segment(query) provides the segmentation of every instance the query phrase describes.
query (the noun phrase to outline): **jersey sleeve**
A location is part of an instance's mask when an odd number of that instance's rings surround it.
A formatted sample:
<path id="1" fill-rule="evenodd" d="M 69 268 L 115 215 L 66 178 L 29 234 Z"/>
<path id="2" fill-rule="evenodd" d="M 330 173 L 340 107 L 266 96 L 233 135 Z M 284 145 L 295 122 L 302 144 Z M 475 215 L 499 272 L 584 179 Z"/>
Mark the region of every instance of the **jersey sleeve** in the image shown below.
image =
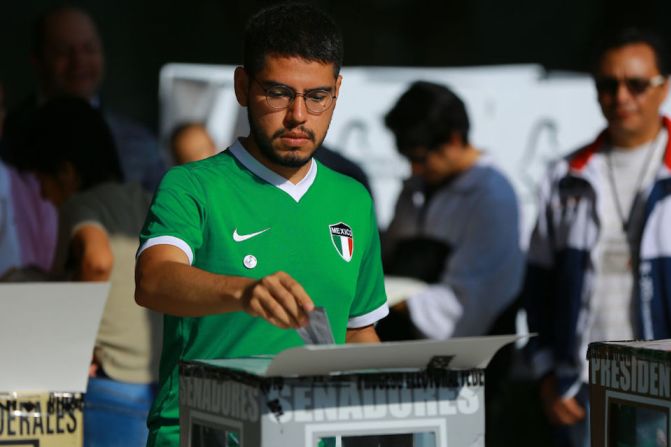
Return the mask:
<path id="1" fill-rule="evenodd" d="M 380 242 L 374 210 L 371 202 L 369 208 L 369 234 L 367 246 L 365 247 L 358 277 L 357 286 L 357 293 L 350 309 L 350 315 L 347 328 L 358 328 L 370 325 L 385 317 L 389 312 L 385 290 L 380 250 Z"/>
<path id="2" fill-rule="evenodd" d="M 138 252 L 138 256 L 149 247 L 162 244 L 172 245 L 180 249 L 187 255 L 189 262 L 193 264 L 195 252 L 203 245 L 203 224 L 206 217 L 206 210 L 203 204 L 201 186 L 193 177 L 189 170 L 184 167 L 179 166 L 172 169 L 165 175 L 160 184 L 149 209 L 146 220 L 140 235 L 140 248 Z"/>

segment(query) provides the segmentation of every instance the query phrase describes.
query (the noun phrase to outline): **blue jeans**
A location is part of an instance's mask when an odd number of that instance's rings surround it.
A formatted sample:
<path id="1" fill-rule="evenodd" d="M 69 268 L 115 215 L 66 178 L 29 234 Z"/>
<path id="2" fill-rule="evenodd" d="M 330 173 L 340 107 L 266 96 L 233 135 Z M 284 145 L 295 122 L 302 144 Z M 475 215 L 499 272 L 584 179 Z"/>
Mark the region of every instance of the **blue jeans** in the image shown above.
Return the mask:
<path id="1" fill-rule="evenodd" d="M 156 394 L 156 386 L 152 384 L 136 384 L 117 381 L 109 378 L 95 377 L 89 379 L 85 400 L 84 415 L 84 447 L 145 447 L 148 433 L 146 425 L 147 414 Z"/>

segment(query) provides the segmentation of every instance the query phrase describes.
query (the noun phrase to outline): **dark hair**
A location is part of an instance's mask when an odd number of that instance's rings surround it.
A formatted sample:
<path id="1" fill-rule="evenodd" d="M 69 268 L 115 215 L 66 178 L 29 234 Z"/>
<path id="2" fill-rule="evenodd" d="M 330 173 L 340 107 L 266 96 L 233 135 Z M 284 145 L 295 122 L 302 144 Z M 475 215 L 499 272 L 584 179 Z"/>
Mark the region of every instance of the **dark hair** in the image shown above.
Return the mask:
<path id="1" fill-rule="evenodd" d="M 455 132 L 460 136 L 463 143 L 468 144 L 469 121 L 463 101 L 452 91 L 445 86 L 425 81 L 417 81 L 401 96 L 394 106 L 385 116 L 385 124 L 395 135 L 398 150 L 402 153 L 417 147 L 421 147 L 431 150 L 435 149 L 440 145 L 449 141 Z"/>
<path id="2" fill-rule="evenodd" d="M 333 63 L 335 77 L 339 73 L 343 58 L 343 40 L 339 29 L 333 20 L 322 11 L 309 4 L 295 3 L 282 3 L 265 8 L 255 14 L 248 22 L 245 29 L 244 42 L 244 67 L 251 76 L 257 73 L 264 67 L 266 55 L 290 56 L 296 56 L 308 61 L 316 61 L 324 64 Z"/>
<path id="3" fill-rule="evenodd" d="M 78 12 L 85 15 L 93 20 L 90 15 L 84 10 L 68 3 L 62 3 L 49 8 L 39 14 L 33 25 L 31 40 L 31 49 L 32 55 L 39 58 L 43 55 L 45 46 L 47 23 L 53 17 L 61 13 L 69 11 Z"/>
<path id="4" fill-rule="evenodd" d="M 53 175 L 57 174 L 65 162 L 72 163 L 81 181 L 80 189 L 84 190 L 104 181 L 121 181 L 123 177 L 112 134 L 101 113 L 84 99 L 71 97 L 61 97 L 49 101 L 38 110 L 33 121 L 27 147 L 30 152 L 31 162 L 29 168 L 38 172 Z"/>
<path id="5" fill-rule="evenodd" d="M 654 53 L 657 67 L 660 73 L 664 76 L 669 76 L 671 69 L 667 46 L 662 37 L 650 30 L 635 28 L 626 28 L 607 35 L 606 37 L 602 39 L 593 56 L 592 69 L 594 75 L 598 74 L 600 67 L 601 60 L 606 52 L 614 49 L 618 49 L 628 45 L 639 44 L 644 44 L 650 47 Z"/>

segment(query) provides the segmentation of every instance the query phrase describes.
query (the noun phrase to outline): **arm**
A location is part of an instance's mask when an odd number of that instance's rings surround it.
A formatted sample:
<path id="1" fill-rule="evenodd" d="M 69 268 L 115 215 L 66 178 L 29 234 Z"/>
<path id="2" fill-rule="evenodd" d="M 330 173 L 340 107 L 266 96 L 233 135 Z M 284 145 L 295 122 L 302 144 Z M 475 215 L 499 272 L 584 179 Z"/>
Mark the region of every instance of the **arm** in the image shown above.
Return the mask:
<path id="1" fill-rule="evenodd" d="M 168 314 L 180 316 L 203 316 L 212 314 L 242 311 L 256 317 L 260 317 L 281 328 L 300 327 L 307 323 L 307 313 L 314 308 L 313 302 L 300 285 L 286 273 L 278 272 L 258 280 L 242 277 L 213 274 L 191 266 L 185 253 L 178 248 L 170 245 L 156 245 L 142 252 L 136 264 L 136 286 L 135 297 L 138 304 L 153 310 Z"/>
<path id="2" fill-rule="evenodd" d="M 346 343 L 380 343 L 380 341 L 373 325 L 369 325 L 364 327 L 358 328 L 348 328 L 346 334 Z"/>
<path id="3" fill-rule="evenodd" d="M 554 354 L 551 347 L 553 343 L 556 319 L 555 309 L 556 309 L 555 297 L 556 291 L 554 230 L 555 212 L 562 213 L 553 203 L 553 188 L 552 171 L 549 170 L 539 188 L 538 205 L 538 216 L 530 238 L 527 254 L 527 264 L 523 289 L 521 294 L 523 307 L 526 313 L 529 331 L 539 335 L 530 339 L 525 349 L 525 353 L 529 360 L 533 375 L 538 379 L 548 376 L 555 368 Z"/>
<path id="4" fill-rule="evenodd" d="M 528 250 L 528 264 L 522 296 L 523 305 L 526 312 L 529 331 L 538 333 L 538 336 L 531 338 L 525 348 L 535 377 L 540 378 L 539 393 L 545 414 L 551 423 L 557 425 L 572 425 L 586 418 L 585 410 L 574 396 L 562 396 L 558 391 L 557 380 L 554 373 L 555 363 L 552 348 L 553 327 L 556 322 L 554 284 L 556 280 L 554 273 L 554 251 L 553 224 L 555 220 L 554 213 L 558 211 L 556 206 L 552 206 L 553 184 L 552 177 L 549 172 L 539 191 L 538 219 L 532 232 Z"/>
<path id="5" fill-rule="evenodd" d="M 447 339 L 455 334 L 466 335 L 486 334 L 494 320 L 515 297 L 518 292 L 522 281 L 524 258 L 519 242 L 519 217 L 517 200 L 511 187 L 494 189 L 490 188 L 469 199 L 469 207 L 464 209 L 462 215 L 465 220 L 460 226 L 458 235 L 451 245 L 451 250 L 441 278 L 426 289 L 410 297 L 407 301 L 407 307 L 414 325 L 429 339 Z M 435 225 L 445 225 L 444 220 L 428 224 Z"/>
<path id="6" fill-rule="evenodd" d="M 572 425 L 582 420 L 586 417 L 586 410 L 580 405 L 575 397 L 563 397 L 558 394 L 556 380 L 554 374 L 548 374 L 540 381 L 540 395 L 544 410 L 550 422 L 556 425 Z"/>
<path id="7" fill-rule="evenodd" d="M 106 231 L 101 226 L 85 224 L 77 229 L 72 238 L 70 245 L 70 250 L 75 259 L 76 271 L 75 279 L 79 281 L 106 281 L 110 278 L 114 262 L 114 258 Z"/>
<path id="8" fill-rule="evenodd" d="M 109 280 L 113 269 L 114 257 L 109 243 L 109 239 L 107 233 L 101 226 L 94 224 L 85 224 L 77 228 L 70 243 L 70 251 L 75 260 L 76 269 L 75 276 L 76 281 L 85 281 L 100 282 Z M 100 364 L 94 353 L 92 360 L 89 366 L 89 377 L 95 377 L 98 372 Z"/>

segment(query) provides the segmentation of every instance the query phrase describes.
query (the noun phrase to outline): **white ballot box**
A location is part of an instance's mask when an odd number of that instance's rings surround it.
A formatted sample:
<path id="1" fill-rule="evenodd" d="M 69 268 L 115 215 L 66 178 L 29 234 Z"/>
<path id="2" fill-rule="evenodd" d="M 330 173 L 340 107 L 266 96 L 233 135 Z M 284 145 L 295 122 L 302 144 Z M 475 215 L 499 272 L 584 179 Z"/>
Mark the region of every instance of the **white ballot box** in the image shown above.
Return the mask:
<path id="1" fill-rule="evenodd" d="M 0 285 L 0 446 L 29 447 L 80 447 L 83 443 L 83 400 L 95 338 L 109 289 L 109 283 L 18 283 Z"/>
<path id="2" fill-rule="evenodd" d="M 670 437 L 671 409 L 671 340 L 600 342 L 589 344 L 588 355 L 590 374 L 590 405 L 591 443 L 592 447 L 613 446 L 668 446 Z"/>
<path id="3" fill-rule="evenodd" d="M 499 347 L 516 340 L 517 336 L 456 338 L 448 341 L 413 341 L 376 344 L 314 345 L 290 349 L 275 356 L 181 362 L 180 368 L 180 409 L 181 447 L 315 447 L 353 447 L 368 446 L 439 447 L 484 446 L 484 369 Z"/>

